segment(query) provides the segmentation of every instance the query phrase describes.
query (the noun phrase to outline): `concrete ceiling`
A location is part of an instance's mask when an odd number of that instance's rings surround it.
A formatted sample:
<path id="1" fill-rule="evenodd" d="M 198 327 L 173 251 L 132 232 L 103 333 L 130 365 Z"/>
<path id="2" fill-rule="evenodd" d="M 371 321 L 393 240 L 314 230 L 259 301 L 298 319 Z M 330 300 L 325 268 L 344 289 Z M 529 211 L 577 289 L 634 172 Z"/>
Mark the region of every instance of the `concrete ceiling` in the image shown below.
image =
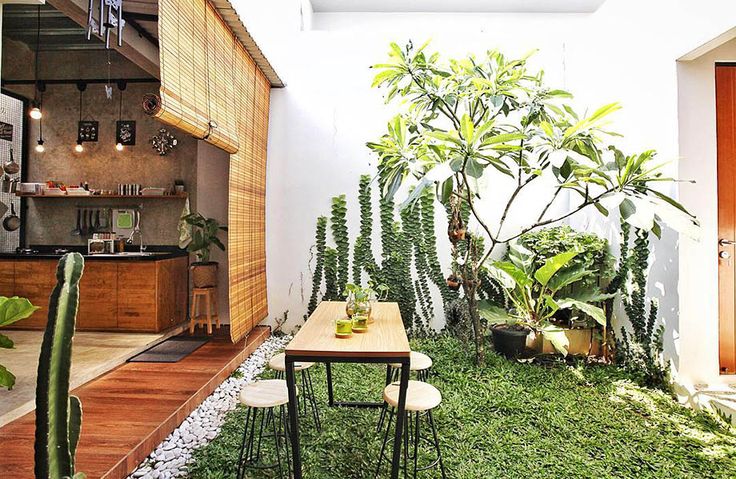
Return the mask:
<path id="1" fill-rule="evenodd" d="M 509 13 L 513 12 L 526 13 L 588 13 L 596 11 L 606 0 L 311 0 L 314 11 L 318 13 L 333 12 L 441 12 L 450 13 L 489 12 Z"/>

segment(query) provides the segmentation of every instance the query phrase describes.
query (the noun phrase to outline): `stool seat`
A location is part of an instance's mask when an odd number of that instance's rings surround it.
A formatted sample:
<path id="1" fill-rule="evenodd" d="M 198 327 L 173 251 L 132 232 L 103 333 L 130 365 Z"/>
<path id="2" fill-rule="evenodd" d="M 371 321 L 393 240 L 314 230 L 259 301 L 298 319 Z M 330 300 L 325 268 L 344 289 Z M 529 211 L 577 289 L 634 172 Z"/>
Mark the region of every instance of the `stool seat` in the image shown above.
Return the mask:
<path id="1" fill-rule="evenodd" d="M 430 369 L 432 367 L 433 363 L 432 359 L 427 355 L 419 352 L 411 351 L 410 356 L 410 371 L 422 371 Z M 401 368 L 401 363 L 391 363 L 390 366 L 395 369 Z"/>
<path id="2" fill-rule="evenodd" d="M 410 380 L 408 384 L 405 407 L 406 411 L 410 411 L 417 412 L 430 410 L 440 405 L 442 401 L 441 393 L 433 386 L 425 382 Z M 383 397 L 385 402 L 393 407 L 398 407 L 399 397 L 399 382 L 395 382 L 385 387 Z"/>
<path id="3" fill-rule="evenodd" d="M 280 353 L 275 355 L 269 360 L 268 364 L 271 369 L 277 371 L 281 372 L 285 372 L 286 369 L 285 364 L 285 353 Z M 314 366 L 315 363 L 311 362 L 294 362 L 294 371 L 296 372 L 304 370 Z"/>
<path id="4" fill-rule="evenodd" d="M 283 405 L 288 403 L 288 393 L 286 380 L 274 379 L 268 380 L 261 380 L 251 383 L 245 385 L 240 392 L 240 402 L 248 407 L 257 408 L 270 408 Z"/>

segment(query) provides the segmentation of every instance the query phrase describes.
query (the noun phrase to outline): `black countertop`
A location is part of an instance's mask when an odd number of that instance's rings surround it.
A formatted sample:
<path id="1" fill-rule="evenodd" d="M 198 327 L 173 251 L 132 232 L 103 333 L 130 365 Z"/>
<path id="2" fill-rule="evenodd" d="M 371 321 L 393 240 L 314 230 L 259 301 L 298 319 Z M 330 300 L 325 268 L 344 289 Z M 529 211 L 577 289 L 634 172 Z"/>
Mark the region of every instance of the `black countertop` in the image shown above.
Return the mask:
<path id="1" fill-rule="evenodd" d="M 103 261 L 154 261 L 188 256 L 187 251 L 174 246 L 147 246 L 144 255 L 134 254 L 140 251 L 137 246 L 126 245 L 126 253 L 110 255 L 112 254 L 87 254 L 86 247 L 80 246 L 54 245 L 32 245 L 29 249 L 31 252 L 0 253 L 0 259 L 52 259 L 57 260 L 63 256 L 64 251 L 81 253 L 86 260 Z"/>

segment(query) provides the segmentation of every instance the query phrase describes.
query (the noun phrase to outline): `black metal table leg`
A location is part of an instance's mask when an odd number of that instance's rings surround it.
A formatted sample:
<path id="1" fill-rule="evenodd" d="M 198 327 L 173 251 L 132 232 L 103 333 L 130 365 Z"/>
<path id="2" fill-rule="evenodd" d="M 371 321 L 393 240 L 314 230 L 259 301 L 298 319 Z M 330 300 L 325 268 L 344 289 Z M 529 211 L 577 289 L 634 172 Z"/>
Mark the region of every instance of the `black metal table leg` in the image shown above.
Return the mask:
<path id="1" fill-rule="evenodd" d="M 405 418 L 406 397 L 410 372 L 410 359 L 407 357 L 401 359 L 401 374 L 396 423 L 392 464 L 391 479 L 398 479 L 400 466 L 401 448 L 401 442 Z"/>
<path id="2" fill-rule="evenodd" d="M 325 362 L 326 370 L 327 385 L 328 393 L 328 404 L 331 408 L 334 404 L 334 399 L 333 390 L 332 375 L 331 362 Z"/>
<path id="3" fill-rule="evenodd" d="M 294 366 L 294 361 L 287 353 L 285 361 L 286 379 L 289 399 L 288 408 L 288 412 L 290 427 L 290 433 L 292 458 L 294 475 L 294 479 L 302 479 L 301 461 L 299 439 L 299 426 L 298 399 L 296 390 L 296 386 Z"/>

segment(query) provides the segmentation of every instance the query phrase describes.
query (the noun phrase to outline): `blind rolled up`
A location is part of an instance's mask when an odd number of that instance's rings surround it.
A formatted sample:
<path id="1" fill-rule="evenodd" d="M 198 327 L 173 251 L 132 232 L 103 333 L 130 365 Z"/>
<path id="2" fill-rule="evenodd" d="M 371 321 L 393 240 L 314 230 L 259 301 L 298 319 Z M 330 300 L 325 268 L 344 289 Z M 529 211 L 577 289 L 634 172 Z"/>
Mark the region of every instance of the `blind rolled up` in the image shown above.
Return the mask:
<path id="1" fill-rule="evenodd" d="M 206 141 L 232 154 L 238 151 L 237 120 L 234 105 L 236 101 L 233 82 L 236 46 L 239 42 L 211 4 L 206 0 L 159 0 L 159 41 L 161 86 L 156 108 L 147 109 L 148 113 L 158 118 L 164 123 L 180 129 L 195 137 Z"/>

